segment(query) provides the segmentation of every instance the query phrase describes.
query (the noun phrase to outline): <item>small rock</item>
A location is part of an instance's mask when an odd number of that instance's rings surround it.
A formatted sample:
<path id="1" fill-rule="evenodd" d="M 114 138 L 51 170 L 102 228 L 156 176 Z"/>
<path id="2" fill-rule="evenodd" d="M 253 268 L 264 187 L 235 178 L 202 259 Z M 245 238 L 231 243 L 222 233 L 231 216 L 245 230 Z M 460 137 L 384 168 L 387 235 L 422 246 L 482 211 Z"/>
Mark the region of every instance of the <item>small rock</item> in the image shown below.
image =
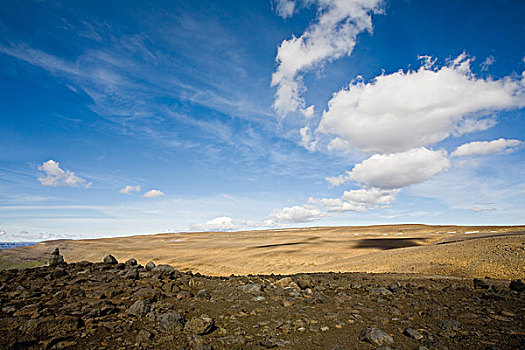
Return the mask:
<path id="1" fill-rule="evenodd" d="M 315 293 L 312 297 L 312 300 L 316 303 L 329 303 L 330 301 L 330 299 L 322 293 L 318 292 L 319 293 Z"/>
<path id="2" fill-rule="evenodd" d="M 200 335 L 204 335 L 212 332 L 215 327 L 215 323 L 213 319 L 204 314 L 199 317 L 195 317 L 186 323 L 184 329 L 187 333 Z"/>
<path id="3" fill-rule="evenodd" d="M 368 328 L 364 329 L 361 335 L 361 340 L 363 341 L 367 341 L 373 345 L 377 345 L 379 346 L 387 344 L 392 344 L 394 341 L 392 337 L 383 331 L 379 329 L 375 328 Z"/>
<path id="4" fill-rule="evenodd" d="M 183 316 L 176 312 L 171 312 L 160 315 L 158 318 L 158 323 L 160 330 L 166 332 L 171 333 L 175 331 L 179 331 L 183 329 L 185 321 Z"/>
<path id="5" fill-rule="evenodd" d="M 375 288 L 368 288 L 368 292 L 372 295 L 392 295 L 393 293 L 389 290 L 383 287 L 379 287 Z"/>
<path id="6" fill-rule="evenodd" d="M 139 274 L 138 269 L 134 268 L 131 268 L 124 276 L 124 278 L 133 280 L 137 280 L 139 278 Z"/>
<path id="7" fill-rule="evenodd" d="M 525 291 L 525 283 L 520 279 L 516 279 L 518 280 L 512 280 L 509 285 L 509 288 L 514 291 L 518 292 L 522 292 Z"/>
<path id="8" fill-rule="evenodd" d="M 454 331 L 458 330 L 461 326 L 461 323 L 455 320 L 442 320 L 444 321 L 440 321 L 438 324 L 439 327 L 445 330 L 450 330 Z"/>
<path id="9" fill-rule="evenodd" d="M 251 299 L 253 301 L 259 302 L 257 301 L 262 301 L 266 300 L 266 298 L 262 296 L 258 296 Z"/>
<path id="10" fill-rule="evenodd" d="M 394 282 L 392 283 L 388 286 L 388 290 L 394 293 L 398 293 L 400 290 L 401 288 L 399 284 L 400 283 Z"/>
<path id="11" fill-rule="evenodd" d="M 157 274 L 162 276 L 171 275 L 175 272 L 175 270 L 172 266 L 168 265 L 159 265 L 150 270 L 155 274 Z"/>
<path id="12" fill-rule="evenodd" d="M 473 280 L 474 288 L 477 289 L 489 289 L 490 287 L 490 286 L 485 280 L 481 279 L 474 278 Z"/>
<path id="13" fill-rule="evenodd" d="M 325 326 L 324 326 L 319 329 L 323 332 L 325 332 L 329 330 L 329 327 Z"/>
<path id="14" fill-rule="evenodd" d="M 406 328 L 403 332 L 404 336 L 405 334 L 406 336 L 416 340 L 419 340 L 423 338 L 423 335 L 419 332 L 416 330 L 412 328 Z"/>
<path id="15" fill-rule="evenodd" d="M 211 299 L 211 296 L 209 292 L 205 289 L 202 289 L 198 291 L 196 295 L 197 298 L 204 299 L 208 300 Z"/>
<path id="16" fill-rule="evenodd" d="M 111 255 L 108 255 L 104 257 L 103 262 L 106 264 L 114 265 L 118 264 L 118 262 L 115 257 Z"/>
<path id="17" fill-rule="evenodd" d="M 292 284 L 293 282 L 292 278 L 288 277 L 284 277 L 284 278 L 279 279 L 275 284 L 280 287 L 283 288 L 290 286 L 291 282 Z"/>
<path id="18" fill-rule="evenodd" d="M 53 279 L 57 279 L 66 275 L 67 275 L 67 273 L 64 268 L 58 267 L 56 267 L 53 271 L 51 275 Z"/>
<path id="19" fill-rule="evenodd" d="M 136 266 L 137 264 L 137 260 L 133 258 L 128 259 L 125 263 L 126 266 L 128 267 L 132 266 Z"/>
<path id="20" fill-rule="evenodd" d="M 152 262 L 148 262 L 145 266 L 146 270 L 150 271 L 154 269 L 157 266 Z"/>
<path id="21" fill-rule="evenodd" d="M 353 289 L 357 289 L 361 288 L 361 284 L 357 282 L 353 282 L 350 284 L 350 288 Z"/>
<path id="22" fill-rule="evenodd" d="M 254 283 L 252 284 L 247 284 L 239 286 L 238 289 L 239 289 L 245 293 L 256 294 L 260 293 L 262 291 L 262 287 L 260 284 Z"/>
<path id="23" fill-rule="evenodd" d="M 302 275 L 297 278 L 297 282 L 296 282 L 300 289 L 304 290 L 305 289 L 314 287 L 314 282 L 312 278 L 310 276 L 306 275 Z"/>
<path id="24" fill-rule="evenodd" d="M 138 316 L 142 316 L 146 315 L 149 311 L 149 307 L 147 303 L 146 302 L 142 300 L 138 300 L 127 309 L 127 313 L 133 315 Z"/>
<path id="25" fill-rule="evenodd" d="M 145 342 L 150 340 L 153 336 L 154 335 L 150 332 L 146 330 L 143 329 L 139 331 L 137 338 L 137 340 Z"/>

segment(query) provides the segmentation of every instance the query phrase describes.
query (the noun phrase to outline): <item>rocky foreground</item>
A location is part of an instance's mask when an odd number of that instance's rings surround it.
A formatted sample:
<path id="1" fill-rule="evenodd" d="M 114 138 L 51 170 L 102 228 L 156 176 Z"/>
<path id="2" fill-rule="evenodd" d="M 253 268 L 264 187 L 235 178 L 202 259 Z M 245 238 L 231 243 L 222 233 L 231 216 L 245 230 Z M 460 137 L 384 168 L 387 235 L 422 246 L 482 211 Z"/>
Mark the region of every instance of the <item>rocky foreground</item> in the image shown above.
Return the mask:
<path id="1" fill-rule="evenodd" d="M 329 273 L 303 274 L 287 276 L 262 275 L 252 276 L 209 277 L 175 270 L 172 266 L 148 264 L 139 266 L 134 258 L 120 264 L 111 255 L 99 263 L 81 262 L 66 264 L 57 249 L 51 258 L 49 266 L 27 269 L 1 271 L 0 277 L 0 348 L 5 349 L 33 348 L 124 349 L 133 348 L 146 349 L 363 349 L 525 349 L 525 284 L 520 281 L 451 278 L 404 274 Z"/>

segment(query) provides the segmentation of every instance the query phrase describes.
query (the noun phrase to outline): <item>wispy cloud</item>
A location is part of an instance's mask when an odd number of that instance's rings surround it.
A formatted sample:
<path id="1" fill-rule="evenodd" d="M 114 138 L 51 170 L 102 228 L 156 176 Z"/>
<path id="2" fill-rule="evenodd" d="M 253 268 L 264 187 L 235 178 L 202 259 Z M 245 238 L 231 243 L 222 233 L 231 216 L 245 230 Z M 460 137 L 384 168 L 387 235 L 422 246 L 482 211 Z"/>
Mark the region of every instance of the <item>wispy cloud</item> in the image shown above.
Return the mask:
<path id="1" fill-rule="evenodd" d="M 134 192 L 138 192 L 141 191 L 141 186 L 137 185 L 133 186 L 134 185 L 127 185 L 119 191 L 121 192 L 119 193 L 130 195 L 134 193 Z"/>
<path id="2" fill-rule="evenodd" d="M 315 23 L 309 26 L 301 36 L 285 40 L 279 46 L 276 58 L 278 66 L 272 77 L 272 86 L 276 87 L 274 106 L 275 110 L 282 115 L 306 108 L 304 100 L 302 96 L 306 89 L 303 83 L 302 74 L 325 63 L 351 54 L 356 43 L 357 35 L 364 31 L 372 31 L 371 13 L 380 13 L 381 0 L 333 0 L 329 1 L 319 0 L 309 2 L 317 4 L 319 15 Z M 277 8 L 278 13 L 284 18 L 293 15 L 294 3 L 290 1 L 279 1 Z"/>

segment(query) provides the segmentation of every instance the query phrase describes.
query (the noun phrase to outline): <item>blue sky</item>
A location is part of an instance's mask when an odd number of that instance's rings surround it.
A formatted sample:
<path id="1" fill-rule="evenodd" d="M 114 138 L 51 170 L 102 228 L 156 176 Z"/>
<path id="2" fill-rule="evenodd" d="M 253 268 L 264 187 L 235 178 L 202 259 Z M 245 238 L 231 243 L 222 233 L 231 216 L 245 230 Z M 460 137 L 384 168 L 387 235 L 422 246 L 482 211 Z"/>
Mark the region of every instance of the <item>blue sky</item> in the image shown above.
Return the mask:
<path id="1" fill-rule="evenodd" d="M 395 1 L 364 0 L 152 1 L 147 3 L 135 1 L 5 1 L 0 9 L 0 241 L 93 237 L 189 230 L 234 230 L 254 228 L 399 223 L 498 225 L 522 224 L 525 207 L 525 153 L 523 145 L 525 126 L 525 25 L 522 20 L 525 4 L 521 1 Z"/>

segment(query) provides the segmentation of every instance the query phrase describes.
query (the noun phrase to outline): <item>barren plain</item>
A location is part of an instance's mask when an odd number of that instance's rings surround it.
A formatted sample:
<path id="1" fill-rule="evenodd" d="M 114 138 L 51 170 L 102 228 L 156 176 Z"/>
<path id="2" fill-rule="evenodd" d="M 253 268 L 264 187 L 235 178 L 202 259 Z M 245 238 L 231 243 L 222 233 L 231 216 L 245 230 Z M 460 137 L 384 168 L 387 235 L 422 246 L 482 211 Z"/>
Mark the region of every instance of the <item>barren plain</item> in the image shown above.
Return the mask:
<path id="1" fill-rule="evenodd" d="M 90 261 L 100 261 L 108 254 L 113 254 L 120 262 L 134 257 L 141 265 L 151 261 L 157 264 L 168 264 L 181 271 L 192 271 L 207 275 L 218 276 L 257 274 L 286 274 L 320 272 L 421 273 L 419 274 L 467 277 L 486 277 L 512 279 L 525 277 L 525 226 L 492 227 L 480 226 L 383 225 L 358 227 L 326 227 L 230 232 L 176 233 L 100 239 L 47 241 L 31 246 L 21 247 L 0 252 L 4 266 L 44 262 L 49 252 L 58 247 L 67 262 Z"/>

